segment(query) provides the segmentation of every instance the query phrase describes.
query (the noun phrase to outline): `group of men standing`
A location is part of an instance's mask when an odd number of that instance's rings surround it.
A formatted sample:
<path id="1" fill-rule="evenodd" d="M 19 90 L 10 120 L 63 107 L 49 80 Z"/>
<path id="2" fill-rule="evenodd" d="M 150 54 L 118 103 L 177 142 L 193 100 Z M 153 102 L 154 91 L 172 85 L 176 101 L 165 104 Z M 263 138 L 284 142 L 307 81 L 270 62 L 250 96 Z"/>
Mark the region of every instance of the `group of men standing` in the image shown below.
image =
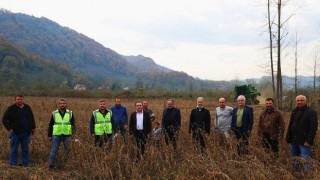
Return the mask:
<path id="1" fill-rule="evenodd" d="M 95 145 L 101 147 L 104 145 L 111 147 L 113 138 L 120 132 L 125 144 L 127 143 L 127 128 L 129 131 L 129 137 L 135 139 L 140 154 L 143 155 L 145 151 L 145 145 L 152 131 L 152 123 L 155 119 L 154 113 L 148 107 L 148 101 L 137 101 L 135 104 L 135 110 L 128 119 L 127 108 L 121 105 L 121 100 L 116 97 L 114 106 L 109 110 L 105 100 L 99 100 L 98 104 L 99 108 L 93 111 L 90 120 L 90 132 L 94 140 Z M 219 98 L 219 107 L 216 108 L 214 123 L 219 144 L 223 144 L 226 149 L 232 149 L 231 144 L 231 133 L 238 139 L 237 148 L 238 155 L 248 154 L 249 137 L 250 137 L 254 122 L 253 109 L 246 105 L 246 100 L 245 96 L 241 95 L 237 99 L 237 106 L 233 108 L 226 105 L 226 98 Z M 29 147 L 30 137 L 35 131 L 35 120 L 30 106 L 24 103 L 23 95 L 16 95 L 14 104 L 8 107 L 3 116 L 2 120 L 5 127 L 9 132 L 9 137 L 11 141 L 9 162 L 12 167 L 18 165 L 18 146 L 21 145 L 23 166 L 29 166 Z M 306 159 L 311 157 L 311 147 L 313 144 L 318 126 L 317 113 L 307 106 L 307 98 L 302 95 L 296 96 L 296 107 L 292 112 L 287 131 L 286 140 L 290 145 L 291 155 L 295 157 L 300 155 Z M 59 108 L 52 112 L 48 130 L 48 138 L 52 143 L 52 147 L 49 158 L 49 167 L 53 168 L 57 152 L 60 144 L 63 143 L 67 159 L 71 135 L 76 132 L 75 120 L 73 112 L 67 108 L 67 103 L 65 99 L 59 99 L 58 103 Z M 258 135 L 261 139 L 262 145 L 266 151 L 272 151 L 277 156 L 279 149 L 279 140 L 284 139 L 285 123 L 281 112 L 275 108 L 274 100 L 268 97 L 265 101 L 266 108 L 261 112 L 258 123 Z M 200 145 L 202 155 L 205 155 L 206 145 L 206 136 L 210 134 L 211 122 L 210 111 L 204 107 L 204 98 L 200 97 L 197 100 L 197 107 L 191 110 L 189 122 L 189 132 L 192 136 L 193 143 Z M 170 99 L 166 101 L 167 107 L 163 110 L 161 128 L 165 135 L 165 140 L 167 145 L 172 144 L 173 148 L 177 149 L 177 139 L 181 126 L 181 113 L 179 109 L 174 106 L 174 101 Z"/>

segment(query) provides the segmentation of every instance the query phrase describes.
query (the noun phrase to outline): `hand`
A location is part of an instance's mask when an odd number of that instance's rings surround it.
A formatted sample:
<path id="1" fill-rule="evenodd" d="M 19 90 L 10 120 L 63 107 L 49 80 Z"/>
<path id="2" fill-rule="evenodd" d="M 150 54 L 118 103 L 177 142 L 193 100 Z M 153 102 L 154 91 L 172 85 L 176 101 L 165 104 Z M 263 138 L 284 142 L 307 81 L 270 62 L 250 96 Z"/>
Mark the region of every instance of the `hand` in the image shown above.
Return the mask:
<path id="1" fill-rule="evenodd" d="M 133 141 L 135 137 L 134 136 L 133 134 L 130 134 L 129 137 L 131 140 L 132 141 Z"/>
<path id="2" fill-rule="evenodd" d="M 124 128 L 127 129 L 128 127 L 127 123 L 126 125 L 125 123 Z"/>
<path id="3" fill-rule="evenodd" d="M 48 140 L 51 141 L 52 141 L 52 137 L 48 137 Z"/>
<path id="4" fill-rule="evenodd" d="M 310 147 L 311 145 L 307 142 L 305 142 L 304 145 L 306 147 Z"/>
<path id="5" fill-rule="evenodd" d="M 92 137 L 95 137 L 95 134 L 91 134 Z"/>

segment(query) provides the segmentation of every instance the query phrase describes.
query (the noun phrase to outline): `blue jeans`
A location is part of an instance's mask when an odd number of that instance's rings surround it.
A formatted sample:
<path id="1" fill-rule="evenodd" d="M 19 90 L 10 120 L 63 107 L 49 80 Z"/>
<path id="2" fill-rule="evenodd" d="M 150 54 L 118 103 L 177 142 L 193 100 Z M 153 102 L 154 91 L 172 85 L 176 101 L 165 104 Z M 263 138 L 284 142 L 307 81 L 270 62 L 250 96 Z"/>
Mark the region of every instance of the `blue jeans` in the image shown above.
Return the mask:
<path id="1" fill-rule="evenodd" d="M 69 157 L 69 146 L 71 137 L 69 136 L 52 136 L 52 148 L 50 154 L 50 166 L 54 166 L 54 164 L 55 158 L 59 149 L 59 146 L 62 141 L 64 148 L 66 155 L 66 159 L 70 158 Z"/>
<path id="2" fill-rule="evenodd" d="M 311 147 L 306 147 L 303 145 L 290 144 L 290 148 L 292 157 L 299 157 L 299 155 L 308 162 L 304 165 L 305 170 L 306 169 L 309 169 L 311 166 L 310 160 L 311 158 Z M 299 171 L 301 170 L 297 161 L 293 161 L 292 163 L 295 171 Z"/>
<path id="3" fill-rule="evenodd" d="M 10 165 L 17 165 L 18 163 L 18 150 L 19 144 L 21 144 L 22 158 L 23 167 L 24 166 L 28 166 L 29 164 L 29 150 L 30 136 L 30 132 L 22 132 L 17 134 L 13 133 L 10 136 L 11 145 L 10 148 L 10 154 L 9 161 Z"/>

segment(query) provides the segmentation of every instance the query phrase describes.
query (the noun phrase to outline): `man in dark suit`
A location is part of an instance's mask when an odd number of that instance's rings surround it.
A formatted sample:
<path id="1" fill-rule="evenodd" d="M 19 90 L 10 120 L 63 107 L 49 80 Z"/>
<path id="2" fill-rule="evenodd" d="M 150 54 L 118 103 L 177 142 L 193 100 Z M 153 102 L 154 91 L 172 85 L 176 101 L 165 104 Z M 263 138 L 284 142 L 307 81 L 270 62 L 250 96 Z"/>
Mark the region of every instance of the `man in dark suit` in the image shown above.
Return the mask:
<path id="1" fill-rule="evenodd" d="M 237 146 L 237 151 L 239 155 L 248 153 L 248 151 L 247 147 L 249 143 L 248 144 L 248 139 L 250 134 L 252 130 L 254 118 L 253 117 L 253 109 L 245 104 L 246 100 L 245 96 L 241 95 L 237 97 L 237 100 L 238 106 L 233 109 L 232 121 L 231 126 L 231 130 L 235 133 L 236 137 L 239 141 L 238 145 Z"/>
<path id="2" fill-rule="evenodd" d="M 129 122 L 129 133 L 131 137 L 135 137 L 138 148 L 140 150 L 140 154 L 143 155 L 144 153 L 146 141 L 152 129 L 151 124 L 150 115 L 146 112 L 143 111 L 142 102 L 140 101 L 135 102 L 136 112 L 131 113 L 130 119 Z"/>
<path id="3" fill-rule="evenodd" d="M 189 133 L 192 133 L 192 137 L 193 143 L 198 144 L 200 143 L 201 151 L 202 155 L 205 155 L 206 143 L 206 141 L 205 136 L 210 134 L 211 118 L 209 110 L 204 107 L 204 98 L 202 97 L 198 97 L 197 100 L 197 107 L 191 111 L 189 125 Z"/>
<path id="4" fill-rule="evenodd" d="M 166 107 L 163 111 L 162 120 L 162 127 L 165 133 L 165 139 L 167 146 L 169 143 L 169 141 L 172 142 L 173 148 L 176 149 L 176 144 L 178 133 L 180 129 L 181 125 L 181 114 L 179 109 L 175 107 L 174 106 L 174 102 L 172 99 L 168 99 L 170 100 L 167 100 L 167 109 Z"/>

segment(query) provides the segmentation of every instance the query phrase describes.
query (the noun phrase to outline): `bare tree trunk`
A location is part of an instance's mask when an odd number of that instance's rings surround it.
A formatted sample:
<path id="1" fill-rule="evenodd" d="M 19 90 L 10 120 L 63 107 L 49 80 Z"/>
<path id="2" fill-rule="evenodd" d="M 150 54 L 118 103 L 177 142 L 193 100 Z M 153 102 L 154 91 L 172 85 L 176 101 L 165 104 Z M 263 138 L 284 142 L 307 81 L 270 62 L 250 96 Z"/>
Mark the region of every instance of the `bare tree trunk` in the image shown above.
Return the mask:
<path id="1" fill-rule="evenodd" d="M 277 65 L 277 99 L 278 107 L 281 111 L 282 109 L 282 82 L 281 65 L 281 23 L 281 13 L 282 1 L 280 0 L 278 0 L 278 5 L 277 3 L 278 9 L 278 31 L 277 48 L 278 52 L 277 53 L 277 60 L 278 58 Z"/>
<path id="2" fill-rule="evenodd" d="M 270 62 L 271 70 L 272 86 L 273 93 L 273 97 L 274 99 L 276 94 L 275 91 L 275 87 L 274 74 L 273 57 L 273 40 L 272 35 L 273 37 L 272 30 L 271 22 L 270 11 L 270 0 L 268 0 L 268 23 L 269 35 L 269 39 L 270 45 L 269 43 L 270 51 Z"/>
<path id="3" fill-rule="evenodd" d="M 297 54 L 298 48 L 297 50 L 298 43 L 298 39 L 297 41 L 298 35 L 297 31 L 296 33 L 295 42 L 295 96 L 297 96 Z"/>
<path id="4" fill-rule="evenodd" d="M 313 86 L 313 92 L 315 96 L 316 90 L 316 72 L 317 68 L 318 56 L 318 48 L 317 48 L 315 53 L 314 64 L 314 71 Z"/>

